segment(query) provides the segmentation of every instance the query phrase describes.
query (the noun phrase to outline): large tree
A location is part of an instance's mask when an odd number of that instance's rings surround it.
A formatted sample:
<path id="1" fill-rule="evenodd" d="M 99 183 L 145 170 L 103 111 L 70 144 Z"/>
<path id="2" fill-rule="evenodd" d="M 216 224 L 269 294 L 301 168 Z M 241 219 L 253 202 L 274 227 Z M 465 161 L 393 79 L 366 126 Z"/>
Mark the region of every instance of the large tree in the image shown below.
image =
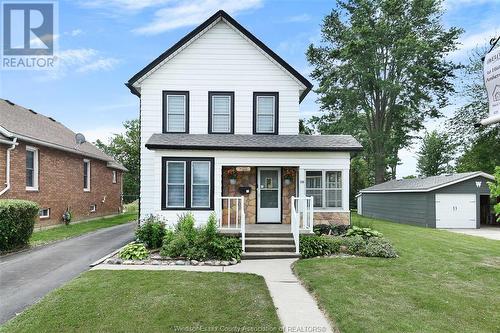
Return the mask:
<path id="1" fill-rule="evenodd" d="M 124 201 L 127 203 L 137 199 L 139 195 L 140 167 L 140 124 L 138 119 L 126 121 L 123 124 L 125 130 L 124 134 L 114 134 L 107 145 L 98 139 L 94 144 L 103 151 L 114 158 L 125 166 L 129 170 L 124 174 L 123 181 L 123 189 Z"/>
<path id="2" fill-rule="evenodd" d="M 422 141 L 422 144 L 417 154 L 418 155 L 417 164 L 417 171 L 420 176 L 434 176 L 453 171 L 450 163 L 453 159 L 455 148 L 454 144 L 451 142 L 446 133 L 440 133 L 436 131 L 429 132 L 431 133 L 426 133 Z"/>
<path id="3" fill-rule="evenodd" d="M 451 81 L 456 66 L 446 58 L 447 54 L 456 49 L 457 39 L 461 32 L 458 28 L 445 29 L 441 22 L 442 0 L 337 0 L 337 7 L 323 20 L 321 44 L 310 46 L 307 52 L 308 61 L 314 66 L 311 76 L 319 82 L 318 93 L 323 115 L 312 120 L 321 133 L 354 133 L 362 142 L 374 171 L 376 184 L 385 181 L 388 164 L 392 167 L 394 172 L 398 161 L 397 152 L 411 143 L 411 132 L 420 130 L 425 117 L 439 117 L 439 108 L 446 106 L 448 94 L 454 90 Z"/>

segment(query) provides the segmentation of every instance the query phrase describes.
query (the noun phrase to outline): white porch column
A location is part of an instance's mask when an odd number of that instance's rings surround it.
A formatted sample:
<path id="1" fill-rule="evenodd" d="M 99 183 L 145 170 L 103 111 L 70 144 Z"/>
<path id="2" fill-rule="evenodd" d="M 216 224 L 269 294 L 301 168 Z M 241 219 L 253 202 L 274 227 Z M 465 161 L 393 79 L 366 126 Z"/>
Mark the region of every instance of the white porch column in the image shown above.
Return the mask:
<path id="1" fill-rule="evenodd" d="M 342 210 L 346 212 L 349 211 L 349 195 L 350 185 L 349 187 L 350 181 L 350 170 L 348 169 L 343 169 L 342 172 Z"/>
<path id="2" fill-rule="evenodd" d="M 300 197 L 305 197 L 306 195 L 306 189 L 305 191 L 306 183 L 306 175 L 305 170 L 304 168 L 299 166 L 298 171 L 298 191 L 297 196 Z"/>
<path id="3" fill-rule="evenodd" d="M 222 209 L 221 205 L 222 189 L 222 165 L 218 163 L 217 164 L 217 159 L 214 168 L 214 184 L 211 186 L 214 186 L 214 208 L 216 216 L 218 222 L 221 217 Z"/>

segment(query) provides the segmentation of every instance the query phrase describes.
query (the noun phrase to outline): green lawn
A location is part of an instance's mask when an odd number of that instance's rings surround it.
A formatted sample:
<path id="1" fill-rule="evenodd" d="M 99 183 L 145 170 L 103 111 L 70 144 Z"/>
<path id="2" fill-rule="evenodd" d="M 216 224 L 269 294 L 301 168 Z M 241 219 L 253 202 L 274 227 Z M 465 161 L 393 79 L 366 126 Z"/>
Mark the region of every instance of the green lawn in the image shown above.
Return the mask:
<path id="1" fill-rule="evenodd" d="M 371 220 L 374 227 L 391 240 L 398 250 L 400 258 L 394 259 L 370 258 L 331 258 L 302 260 L 296 263 L 295 270 L 300 277 L 318 298 L 320 305 L 343 332 L 500 332 L 500 242 L 437 230 L 404 225 L 376 220 Z M 352 217 L 356 220 L 370 220 L 357 216 Z"/>
<path id="2" fill-rule="evenodd" d="M 181 332 L 195 332 L 204 330 L 208 332 L 235 332 L 234 327 L 247 327 L 246 332 L 279 332 L 280 323 L 263 278 L 257 275 L 228 273 L 209 273 L 170 271 L 90 271 L 48 295 L 26 311 L 0 328 L 0 332 L 49 332 L 174 332 L 178 326 Z M 215 327 L 219 330 L 209 330 Z"/>
<path id="3" fill-rule="evenodd" d="M 91 221 L 72 224 L 59 226 L 54 228 L 41 231 L 35 231 L 30 239 L 30 245 L 35 246 L 51 242 L 76 236 L 103 228 L 111 227 L 117 225 L 126 223 L 137 219 L 137 212 L 131 212 L 118 215 L 113 217 L 97 219 Z"/>

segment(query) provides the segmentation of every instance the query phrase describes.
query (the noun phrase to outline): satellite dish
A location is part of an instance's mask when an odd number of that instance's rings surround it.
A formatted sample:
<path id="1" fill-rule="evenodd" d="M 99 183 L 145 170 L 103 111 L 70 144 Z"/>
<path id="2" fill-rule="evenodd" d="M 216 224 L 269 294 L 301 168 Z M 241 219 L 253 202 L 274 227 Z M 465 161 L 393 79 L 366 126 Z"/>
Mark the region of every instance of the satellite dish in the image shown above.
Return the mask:
<path id="1" fill-rule="evenodd" d="M 77 145 L 80 145 L 86 142 L 85 136 L 81 133 L 77 133 L 75 136 L 75 140 Z"/>

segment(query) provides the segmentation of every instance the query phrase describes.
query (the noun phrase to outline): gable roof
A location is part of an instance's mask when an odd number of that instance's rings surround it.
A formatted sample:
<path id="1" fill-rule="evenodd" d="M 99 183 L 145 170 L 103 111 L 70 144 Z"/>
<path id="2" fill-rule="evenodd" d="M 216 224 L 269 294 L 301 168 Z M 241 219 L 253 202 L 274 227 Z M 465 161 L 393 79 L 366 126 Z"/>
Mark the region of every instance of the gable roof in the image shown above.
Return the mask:
<path id="1" fill-rule="evenodd" d="M 457 183 L 459 183 L 479 176 L 494 180 L 492 175 L 479 171 L 475 172 L 459 173 L 435 176 L 410 179 L 403 179 L 393 180 L 372 186 L 361 190 L 360 193 L 379 193 L 402 192 L 428 192 Z"/>
<path id="2" fill-rule="evenodd" d="M 146 144 L 147 149 L 182 149 L 205 150 L 253 151 L 357 151 L 362 150 L 361 144 L 350 135 L 248 135 L 208 134 L 153 134 Z"/>
<path id="3" fill-rule="evenodd" d="M 15 104 L 7 100 L 0 99 L 0 135 L 7 138 L 12 139 L 16 137 L 20 140 L 54 148 L 89 157 L 108 162 L 108 166 L 114 168 L 126 171 L 125 167 L 103 152 L 91 143 L 87 142 L 77 146 L 75 140 L 75 133 L 51 117 L 47 117 L 34 111 Z"/>
<path id="4" fill-rule="evenodd" d="M 222 19 L 228 23 L 249 39 L 294 77 L 305 86 L 305 89 L 300 96 L 299 101 L 302 101 L 312 88 L 313 85 L 302 75 L 273 51 L 241 25 L 233 18 L 223 10 L 220 10 L 213 15 L 189 33 L 167 50 L 136 74 L 125 84 L 135 96 L 140 97 L 140 91 L 133 85 L 140 79 L 159 65 L 166 59 L 207 28 Z"/>

